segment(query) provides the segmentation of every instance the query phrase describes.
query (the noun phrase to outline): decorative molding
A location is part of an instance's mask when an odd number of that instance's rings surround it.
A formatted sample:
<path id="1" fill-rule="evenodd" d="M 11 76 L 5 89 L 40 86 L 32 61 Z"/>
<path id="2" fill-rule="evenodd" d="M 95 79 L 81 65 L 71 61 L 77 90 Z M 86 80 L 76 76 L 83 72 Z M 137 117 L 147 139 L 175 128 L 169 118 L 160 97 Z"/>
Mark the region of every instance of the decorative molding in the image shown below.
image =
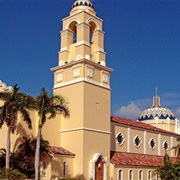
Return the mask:
<path id="1" fill-rule="evenodd" d="M 103 48 L 97 48 L 99 49 L 95 50 L 95 53 L 98 52 L 106 53 L 105 52 Z"/>
<path id="2" fill-rule="evenodd" d="M 73 36 L 73 32 L 74 33 L 71 29 L 66 29 L 61 31 L 60 30 L 61 37 L 65 35 L 68 35 Z"/>
<path id="3" fill-rule="evenodd" d="M 57 75 L 57 81 L 59 84 L 62 80 L 62 74 L 58 74 L 60 75 Z"/>
<path id="4" fill-rule="evenodd" d="M 85 65 L 85 66 L 92 69 L 95 69 L 94 66 L 92 66 L 88 64 Z"/>
<path id="5" fill-rule="evenodd" d="M 97 129 L 87 128 L 81 127 L 83 128 L 76 128 L 64 130 L 61 130 L 60 133 L 72 132 L 73 131 L 78 131 L 82 130 L 96 132 L 106 134 L 111 134 L 111 132 L 99 130 Z"/>
<path id="6" fill-rule="evenodd" d="M 80 70 L 79 69 L 75 69 L 73 72 L 73 77 L 75 78 L 79 77 L 80 73 Z"/>
<path id="7" fill-rule="evenodd" d="M 61 48 L 60 52 L 66 51 L 67 49 L 67 47 L 62 47 L 64 48 Z"/>
<path id="8" fill-rule="evenodd" d="M 70 68 L 67 69 L 73 69 L 78 68 L 82 66 L 82 64 L 75 64 L 77 65 L 74 65 Z"/>
<path id="9" fill-rule="evenodd" d="M 58 74 L 64 72 L 64 69 L 62 69 L 57 71 L 53 74 Z"/>
<path id="10" fill-rule="evenodd" d="M 99 48 L 93 52 L 96 52 L 94 53 L 100 52 L 104 54 L 106 54 L 106 53 L 103 48 Z"/>
<path id="11" fill-rule="evenodd" d="M 104 74 L 105 74 L 109 75 L 110 74 L 106 71 L 102 70 L 101 72 Z"/>
<path id="12" fill-rule="evenodd" d="M 103 81 L 104 83 L 108 83 L 108 75 L 104 74 L 103 75 Z"/>
<path id="13" fill-rule="evenodd" d="M 85 45 L 90 46 L 90 43 L 86 41 L 82 40 L 83 41 L 80 41 L 76 43 L 76 47 L 81 45 Z"/>
<path id="14" fill-rule="evenodd" d="M 74 79 L 71 81 L 67 82 L 56 85 L 54 85 L 54 89 L 66 86 L 77 83 L 82 82 L 84 82 L 82 81 L 86 82 L 102 87 L 108 89 L 110 89 L 110 86 L 107 84 L 100 83 L 89 78 L 76 78 L 78 79 Z"/>
<path id="15" fill-rule="evenodd" d="M 88 69 L 87 71 L 87 75 L 89 78 L 93 78 L 93 70 L 92 69 Z"/>
<path id="16" fill-rule="evenodd" d="M 90 28 L 89 24 L 86 23 L 86 22 L 82 22 L 78 24 L 77 27 L 78 28 L 85 28 L 89 30 Z"/>

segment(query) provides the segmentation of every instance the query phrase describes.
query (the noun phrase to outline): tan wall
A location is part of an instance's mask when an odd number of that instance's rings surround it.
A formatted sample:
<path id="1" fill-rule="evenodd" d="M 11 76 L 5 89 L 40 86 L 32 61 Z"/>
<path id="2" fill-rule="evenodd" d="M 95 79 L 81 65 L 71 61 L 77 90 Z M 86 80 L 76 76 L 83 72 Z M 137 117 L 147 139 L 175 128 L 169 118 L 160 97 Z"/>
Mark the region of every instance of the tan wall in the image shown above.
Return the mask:
<path id="1" fill-rule="evenodd" d="M 144 153 L 144 131 L 143 131 L 139 129 L 131 129 L 130 132 L 129 142 L 130 144 L 130 152 L 138 153 L 142 154 L 140 153 Z M 141 141 L 141 144 L 139 148 L 137 148 L 134 144 L 134 140 L 136 136 L 140 137 Z"/>
<path id="2" fill-rule="evenodd" d="M 167 134 L 155 132 L 153 131 L 147 131 L 143 129 L 136 129 L 131 126 L 132 127 L 129 127 L 119 124 L 115 123 L 112 123 L 111 126 L 111 151 L 127 152 L 134 153 L 146 154 L 159 155 L 164 156 L 165 152 L 163 145 L 164 141 L 167 141 L 169 146 L 167 153 L 171 156 L 175 156 L 174 151 L 170 151 L 172 147 L 177 145 L 177 143 L 176 138 L 179 136 Z M 121 145 L 118 144 L 116 138 L 119 132 L 120 133 L 124 136 L 125 142 Z M 134 137 L 138 135 L 141 139 L 141 145 L 138 149 L 135 145 L 134 147 Z M 155 141 L 156 145 L 154 149 L 153 150 L 150 146 L 150 140 L 153 138 Z M 128 133 L 128 129 L 129 128 L 129 135 Z M 129 152 L 128 150 L 129 148 Z"/>
<path id="3" fill-rule="evenodd" d="M 158 146 L 159 148 L 158 134 L 154 132 L 147 132 L 146 135 L 146 152 L 147 154 L 158 155 Z M 150 146 L 150 140 L 153 139 L 154 139 L 156 144 L 155 148 L 153 150 Z"/>
<path id="4" fill-rule="evenodd" d="M 114 123 L 111 123 L 111 149 L 112 151 L 127 152 L 127 150 L 128 142 L 129 142 L 127 138 L 127 127 L 119 126 Z M 118 133 L 120 133 L 124 136 L 125 140 L 123 144 L 120 146 L 116 140 L 116 135 L 117 137 Z"/>
<path id="5" fill-rule="evenodd" d="M 42 134 L 44 139 L 50 141 L 48 142 L 52 145 L 50 146 L 60 146 L 60 134 L 61 122 L 62 118 L 61 120 L 61 115 L 59 114 L 57 114 L 55 118 L 51 119 L 47 119 L 47 120 L 43 127 Z"/>
<path id="6" fill-rule="evenodd" d="M 47 180 L 51 179 L 52 180 L 56 180 L 63 177 L 73 177 L 73 157 L 69 156 L 55 155 L 52 159 L 46 160 L 44 160 L 46 162 L 46 166 L 45 171 L 44 171 L 43 170 L 43 166 L 42 168 L 43 161 L 41 163 L 41 180 Z M 63 163 L 66 162 L 66 174 L 67 175 L 63 176 Z M 44 172 L 45 172 L 45 175 L 43 175 L 43 171 Z"/>
<path id="7" fill-rule="evenodd" d="M 75 154 L 74 163 L 74 175 L 83 174 L 83 162 L 84 156 L 83 141 L 84 143 L 83 131 L 82 131 L 76 130 L 78 131 L 72 131 L 61 133 L 61 146 L 66 149 L 70 151 Z"/>

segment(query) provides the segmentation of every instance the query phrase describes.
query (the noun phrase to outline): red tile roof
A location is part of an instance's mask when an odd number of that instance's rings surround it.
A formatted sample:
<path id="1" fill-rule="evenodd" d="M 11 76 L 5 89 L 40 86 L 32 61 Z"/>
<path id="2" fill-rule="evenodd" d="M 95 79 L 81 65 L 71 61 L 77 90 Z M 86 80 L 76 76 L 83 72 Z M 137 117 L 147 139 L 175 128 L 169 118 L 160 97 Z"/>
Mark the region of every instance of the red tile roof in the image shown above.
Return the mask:
<path id="1" fill-rule="evenodd" d="M 133 166 L 139 166 L 154 167 L 159 166 L 164 164 L 163 161 L 164 156 L 151 155 L 143 154 L 130 153 L 120 152 L 111 151 L 111 163 L 116 166 L 120 165 Z M 174 162 L 177 160 L 175 159 L 177 158 L 173 157 L 170 159 Z"/>
<path id="2" fill-rule="evenodd" d="M 161 129 L 150 125 L 145 123 L 133 120 L 130 120 L 128 119 L 115 116 L 111 116 L 111 122 L 114 122 L 119 124 L 128 125 L 126 126 L 131 126 L 144 129 L 145 130 L 149 130 L 158 132 L 163 133 L 169 134 L 172 135 L 180 136 L 180 135 L 172 132 Z"/>
<path id="3" fill-rule="evenodd" d="M 69 155 L 74 156 L 76 155 L 71 152 L 61 147 L 54 146 L 50 146 L 50 152 L 51 150 L 52 154 L 57 155 Z"/>

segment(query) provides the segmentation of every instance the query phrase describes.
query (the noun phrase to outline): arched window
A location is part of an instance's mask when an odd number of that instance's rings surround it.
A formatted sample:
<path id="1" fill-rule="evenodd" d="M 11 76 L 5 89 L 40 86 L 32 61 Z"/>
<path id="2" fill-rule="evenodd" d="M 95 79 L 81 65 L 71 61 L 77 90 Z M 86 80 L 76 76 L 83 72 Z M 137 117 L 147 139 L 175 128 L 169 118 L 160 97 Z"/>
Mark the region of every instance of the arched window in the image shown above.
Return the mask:
<path id="1" fill-rule="evenodd" d="M 118 180 L 122 180 L 122 170 L 119 170 L 118 173 Z"/>
<path id="2" fill-rule="evenodd" d="M 129 180 L 133 180 L 133 171 L 131 170 L 129 170 Z"/>
<path id="3" fill-rule="evenodd" d="M 93 35 L 95 28 L 96 30 L 96 25 L 92 20 L 90 23 L 89 21 L 90 29 L 90 33 L 89 31 L 90 35 L 90 40 L 89 38 L 90 44 L 93 44 Z"/>
<path id="4" fill-rule="evenodd" d="M 148 170 L 148 174 L 146 175 L 148 175 L 147 179 L 150 180 L 151 180 L 151 170 Z"/>
<path id="5" fill-rule="evenodd" d="M 63 176 L 66 176 L 66 161 L 64 161 L 63 164 Z"/>
<path id="6" fill-rule="evenodd" d="M 69 28 L 73 33 L 72 42 L 72 44 L 77 42 L 77 22 L 76 21 L 72 21 L 69 25 L 68 29 Z"/>
<path id="7" fill-rule="evenodd" d="M 143 177 L 142 171 L 143 170 L 140 170 L 138 176 L 138 180 L 143 180 L 143 178 L 142 175 Z"/>

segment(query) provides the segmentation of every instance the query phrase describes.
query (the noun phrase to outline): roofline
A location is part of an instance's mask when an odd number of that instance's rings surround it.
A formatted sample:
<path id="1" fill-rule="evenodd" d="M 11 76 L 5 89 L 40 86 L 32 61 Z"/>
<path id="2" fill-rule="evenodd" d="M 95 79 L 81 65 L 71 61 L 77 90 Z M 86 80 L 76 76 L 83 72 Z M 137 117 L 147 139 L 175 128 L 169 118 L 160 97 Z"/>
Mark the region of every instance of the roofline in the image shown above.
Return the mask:
<path id="1" fill-rule="evenodd" d="M 159 132 L 165 134 L 173 135 L 176 136 L 180 137 L 180 134 L 179 134 L 165 130 L 164 130 L 160 128 L 155 127 L 151 125 L 144 123 L 140 121 L 127 119 L 128 118 L 123 118 L 116 116 L 111 116 L 110 119 L 110 121 L 115 123 L 125 125 L 123 126 L 128 126 L 135 127 L 139 129 L 143 128 L 144 129 L 150 131 L 157 132 L 155 133 Z M 115 117 L 121 119 L 127 120 L 129 121 L 133 121 L 138 123 L 142 123 L 146 125 L 147 126 L 149 126 L 149 128 L 145 127 L 138 126 L 130 124 L 127 124 L 115 121 L 114 119 L 113 121 L 113 117 Z M 152 127 L 153 129 L 150 128 Z"/>

